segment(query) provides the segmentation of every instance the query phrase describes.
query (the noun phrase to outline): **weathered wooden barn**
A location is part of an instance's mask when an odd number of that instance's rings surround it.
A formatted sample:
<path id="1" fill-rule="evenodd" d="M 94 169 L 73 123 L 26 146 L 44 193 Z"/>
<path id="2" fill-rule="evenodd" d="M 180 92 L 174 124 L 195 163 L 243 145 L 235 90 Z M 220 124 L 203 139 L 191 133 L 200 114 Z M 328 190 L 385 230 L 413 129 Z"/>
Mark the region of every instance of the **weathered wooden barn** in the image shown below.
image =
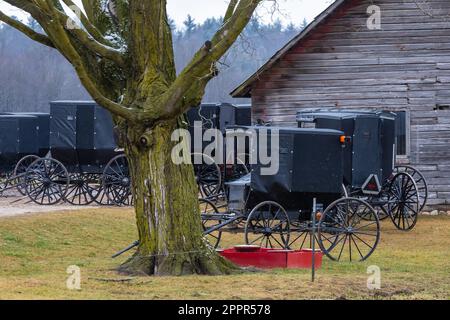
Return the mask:
<path id="1" fill-rule="evenodd" d="M 426 175 L 429 184 L 430 194 L 429 204 L 436 208 L 448 209 L 450 205 L 450 0 L 337 0 L 321 14 L 303 31 L 278 52 L 252 76 L 232 92 L 233 97 L 252 98 L 254 121 L 259 120 L 279 125 L 296 125 L 296 112 L 301 109 L 326 107 L 343 108 L 372 108 L 392 110 L 398 113 L 400 128 L 398 135 L 398 162 L 413 164 Z"/>

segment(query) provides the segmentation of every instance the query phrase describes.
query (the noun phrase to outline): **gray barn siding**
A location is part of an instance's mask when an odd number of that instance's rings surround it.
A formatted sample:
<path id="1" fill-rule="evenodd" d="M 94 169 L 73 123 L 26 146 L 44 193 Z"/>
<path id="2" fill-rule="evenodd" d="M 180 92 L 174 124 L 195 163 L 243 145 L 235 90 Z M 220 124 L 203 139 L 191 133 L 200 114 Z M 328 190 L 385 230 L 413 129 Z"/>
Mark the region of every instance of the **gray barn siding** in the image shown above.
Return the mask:
<path id="1" fill-rule="evenodd" d="M 336 107 L 349 108 L 368 107 L 410 111 L 410 156 L 402 162 L 409 162 L 423 171 L 429 183 L 431 205 L 448 208 L 450 204 L 450 110 L 436 111 L 437 105 L 450 105 L 450 1 L 436 0 L 420 1 L 402 0 L 353 0 L 345 3 L 295 46 L 267 71 L 260 75 L 252 87 L 253 112 L 254 119 L 260 119 L 280 125 L 295 125 L 295 114 L 301 108 L 324 107 Z M 368 30 L 366 26 L 368 6 L 374 4 L 380 6 L 382 14 L 382 30 Z M 429 3 L 420 9 L 417 4 Z"/>

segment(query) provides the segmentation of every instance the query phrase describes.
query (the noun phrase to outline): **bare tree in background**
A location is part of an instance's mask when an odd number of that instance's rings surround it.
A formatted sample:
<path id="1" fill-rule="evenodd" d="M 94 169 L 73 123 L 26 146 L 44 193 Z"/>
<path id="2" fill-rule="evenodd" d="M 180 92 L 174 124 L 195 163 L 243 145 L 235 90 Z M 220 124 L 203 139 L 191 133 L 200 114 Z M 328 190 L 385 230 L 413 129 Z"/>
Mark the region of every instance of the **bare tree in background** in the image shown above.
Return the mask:
<path id="1" fill-rule="evenodd" d="M 0 24 L 0 112 L 29 112 L 33 111 L 48 112 L 49 108 L 49 101 L 64 99 L 83 100 L 90 100 L 89 96 L 82 86 L 72 67 L 58 51 L 34 42 L 6 24 Z M 27 24 L 31 27 L 35 26 L 34 20 L 30 19 Z M 41 32 L 40 27 L 35 30 Z"/>
<path id="2" fill-rule="evenodd" d="M 75 23 L 69 18 L 59 0 L 5 0 L 8 4 L 28 12 L 38 23 L 46 34 L 39 33 L 22 23 L 0 12 L 0 19 L 35 41 L 59 51 L 73 66 L 83 85 L 95 101 L 113 114 L 120 142 L 129 159 L 140 244 L 136 254 L 121 267 L 122 271 L 135 274 L 177 275 L 186 274 L 218 274 L 229 273 L 234 267 L 219 256 L 203 240 L 198 204 L 196 183 L 191 165 L 175 165 L 171 159 L 171 133 L 182 125 L 182 115 L 193 106 L 201 102 L 207 83 L 217 75 L 216 63 L 232 45 L 250 20 L 253 13 L 262 0 L 230 0 L 220 28 L 196 53 L 184 69 L 176 76 L 172 36 L 166 9 L 166 0 L 83 0 L 84 12 L 80 18 L 83 27 L 74 27 Z M 81 12 L 71 0 L 63 0 L 72 10 Z"/>

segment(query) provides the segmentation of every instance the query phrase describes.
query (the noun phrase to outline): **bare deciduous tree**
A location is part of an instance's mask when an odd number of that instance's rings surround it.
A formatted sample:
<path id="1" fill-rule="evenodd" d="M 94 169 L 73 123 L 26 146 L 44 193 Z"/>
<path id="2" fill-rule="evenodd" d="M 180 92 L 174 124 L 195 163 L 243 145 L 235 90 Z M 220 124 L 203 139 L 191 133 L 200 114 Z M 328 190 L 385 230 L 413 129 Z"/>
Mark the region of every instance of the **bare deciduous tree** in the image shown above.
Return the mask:
<path id="1" fill-rule="evenodd" d="M 124 148 L 129 159 L 140 244 L 136 254 L 120 267 L 121 271 L 136 274 L 171 275 L 192 274 L 221 274 L 231 272 L 234 267 L 221 258 L 203 242 L 198 204 L 196 183 L 191 165 L 175 165 L 170 158 L 173 145 L 170 141 L 173 130 L 183 125 L 183 114 L 190 108 L 200 103 L 208 82 L 217 75 L 216 63 L 232 45 L 249 21 L 254 11 L 262 0 L 230 0 L 222 25 L 212 38 L 197 51 L 188 65 L 176 76 L 172 38 L 166 7 L 166 0 L 82 0 L 84 11 L 79 8 L 70 0 L 61 1 L 75 12 L 83 12 L 80 17 L 80 28 L 70 18 L 59 0 L 5 0 L 8 4 L 28 12 L 39 24 L 46 34 L 41 34 L 18 21 L 0 12 L 0 19 L 39 43 L 56 49 L 72 64 L 83 85 L 95 101 L 113 114 L 120 143 Z"/>

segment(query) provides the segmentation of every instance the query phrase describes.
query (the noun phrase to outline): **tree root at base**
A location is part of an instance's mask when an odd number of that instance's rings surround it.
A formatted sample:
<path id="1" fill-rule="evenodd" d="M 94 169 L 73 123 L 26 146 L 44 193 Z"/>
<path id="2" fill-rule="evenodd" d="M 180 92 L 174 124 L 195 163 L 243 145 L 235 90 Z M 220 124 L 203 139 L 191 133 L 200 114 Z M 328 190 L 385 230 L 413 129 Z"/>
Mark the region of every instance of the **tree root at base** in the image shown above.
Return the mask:
<path id="1" fill-rule="evenodd" d="M 226 275 L 242 273 L 245 271 L 219 255 L 215 252 L 206 250 L 204 254 L 196 253 L 187 253 L 162 256 L 154 256 L 142 255 L 137 252 L 117 269 L 120 274 L 136 276 L 173 276 L 196 275 Z"/>

